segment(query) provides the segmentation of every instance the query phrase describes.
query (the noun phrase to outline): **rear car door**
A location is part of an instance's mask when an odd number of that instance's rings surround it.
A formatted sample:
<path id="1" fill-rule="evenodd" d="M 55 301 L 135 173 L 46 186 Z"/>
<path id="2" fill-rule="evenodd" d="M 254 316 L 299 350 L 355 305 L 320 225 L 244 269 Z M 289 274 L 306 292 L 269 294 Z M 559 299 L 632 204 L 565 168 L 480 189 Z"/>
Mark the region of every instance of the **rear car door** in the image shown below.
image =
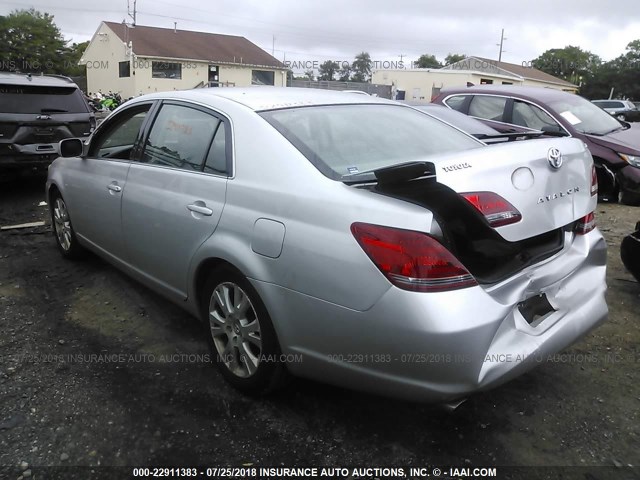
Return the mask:
<path id="1" fill-rule="evenodd" d="M 163 101 L 144 141 L 144 149 L 139 161 L 133 162 L 129 171 L 122 206 L 122 223 L 130 265 L 145 277 L 179 298 L 186 298 L 188 270 L 191 258 L 200 245 L 214 232 L 221 215 L 226 196 L 227 179 L 231 171 L 231 132 L 229 119 L 201 106 L 175 101 Z"/>
<path id="2" fill-rule="evenodd" d="M 76 233 L 99 249 L 110 255 L 123 260 L 125 256 L 121 222 L 121 205 L 122 195 L 131 161 L 139 152 L 138 146 L 147 116 L 154 104 L 151 102 L 132 106 L 109 118 L 98 130 L 90 143 L 87 157 L 72 160 L 65 170 L 64 191 L 70 207 Z"/>

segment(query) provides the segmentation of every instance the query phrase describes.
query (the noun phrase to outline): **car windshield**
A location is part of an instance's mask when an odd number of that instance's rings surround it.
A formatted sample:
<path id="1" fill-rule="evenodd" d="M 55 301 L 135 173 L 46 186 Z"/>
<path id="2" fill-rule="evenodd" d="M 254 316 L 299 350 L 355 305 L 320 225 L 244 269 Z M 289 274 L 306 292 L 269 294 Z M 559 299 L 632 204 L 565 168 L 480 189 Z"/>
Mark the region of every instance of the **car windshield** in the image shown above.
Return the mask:
<path id="1" fill-rule="evenodd" d="M 0 85 L 0 112 L 5 113 L 31 114 L 50 113 L 84 113 L 88 112 L 88 108 L 78 89 L 74 87 L 52 87 L 25 85 Z"/>
<path id="2" fill-rule="evenodd" d="M 623 128 L 621 124 L 616 119 L 596 105 L 577 95 L 567 94 L 560 99 L 548 101 L 548 105 L 574 127 L 579 133 L 598 135 L 604 135 L 613 131 Z"/>
<path id="3" fill-rule="evenodd" d="M 326 176 L 335 179 L 398 164 L 421 160 L 434 155 L 483 147 L 482 143 L 436 119 L 410 108 L 398 105 L 382 105 L 360 104 L 356 105 L 336 105 L 282 109 L 261 112 L 262 116 L 298 149 Z"/>

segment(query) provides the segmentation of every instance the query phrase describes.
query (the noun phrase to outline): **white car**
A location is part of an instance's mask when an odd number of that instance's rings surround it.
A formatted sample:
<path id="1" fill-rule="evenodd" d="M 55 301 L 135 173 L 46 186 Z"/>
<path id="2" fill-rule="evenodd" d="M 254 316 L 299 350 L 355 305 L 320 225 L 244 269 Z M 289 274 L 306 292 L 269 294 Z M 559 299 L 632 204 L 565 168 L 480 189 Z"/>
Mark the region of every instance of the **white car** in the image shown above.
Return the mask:
<path id="1" fill-rule="evenodd" d="M 582 141 L 558 137 L 490 146 L 446 123 L 406 105 L 367 96 L 308 89 L 257 87 L 166 92 L 143 96 L 127 102 L 101 124 L 86 145 L 79 140 L 64 140 L 48 174 L 47 191 L 56 240 L 63 256 L 75 257 L 87 248 L 202 319 L 222 376 L 243 392 L 264 393 L 273 390 L 288 373 L 380 394 L 426 401 L 451 401 L 510 380 L 580 338 L 606 318 L 605 285 L 606 245 L 594 222 L 597 186 L 592 158 Z"/>

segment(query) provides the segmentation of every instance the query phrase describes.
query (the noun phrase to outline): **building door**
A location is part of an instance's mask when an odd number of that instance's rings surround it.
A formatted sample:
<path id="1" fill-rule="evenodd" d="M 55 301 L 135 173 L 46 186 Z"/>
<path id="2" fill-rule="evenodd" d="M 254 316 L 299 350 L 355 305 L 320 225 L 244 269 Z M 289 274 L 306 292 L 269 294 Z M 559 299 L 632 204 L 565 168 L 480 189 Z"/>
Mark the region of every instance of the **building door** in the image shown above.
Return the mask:
<path id="1" fill-rule="evenodd" d="M 218 87 L 219 85 L 219 67 L 215 65 L 209 65 L 208 80 L 210 88 L 211 87 Z"/>

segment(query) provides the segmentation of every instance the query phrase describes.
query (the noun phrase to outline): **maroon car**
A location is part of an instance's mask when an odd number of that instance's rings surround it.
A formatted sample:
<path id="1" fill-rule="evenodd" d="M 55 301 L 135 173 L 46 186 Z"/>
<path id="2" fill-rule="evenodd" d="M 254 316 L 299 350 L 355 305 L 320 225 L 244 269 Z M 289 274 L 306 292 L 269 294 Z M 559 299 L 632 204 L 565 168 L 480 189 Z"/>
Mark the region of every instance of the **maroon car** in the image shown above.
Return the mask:
<path id="1" fill-rule="evenodd" d="M 619 196 L 623 204 L 640 205 L 640 128 L 618 120 L 580 96 L 554 89 L 518 86 L 501 86 L 485 85 L 445 89 L 432 101 L 477 118 L 500 132 L 519 132 L 526 128 L 541 130 L 550 135 L 559 135 L 579 138 L 585 142 L 593 155 L 598 175 L 600 198 L 616 202 Z"/>

